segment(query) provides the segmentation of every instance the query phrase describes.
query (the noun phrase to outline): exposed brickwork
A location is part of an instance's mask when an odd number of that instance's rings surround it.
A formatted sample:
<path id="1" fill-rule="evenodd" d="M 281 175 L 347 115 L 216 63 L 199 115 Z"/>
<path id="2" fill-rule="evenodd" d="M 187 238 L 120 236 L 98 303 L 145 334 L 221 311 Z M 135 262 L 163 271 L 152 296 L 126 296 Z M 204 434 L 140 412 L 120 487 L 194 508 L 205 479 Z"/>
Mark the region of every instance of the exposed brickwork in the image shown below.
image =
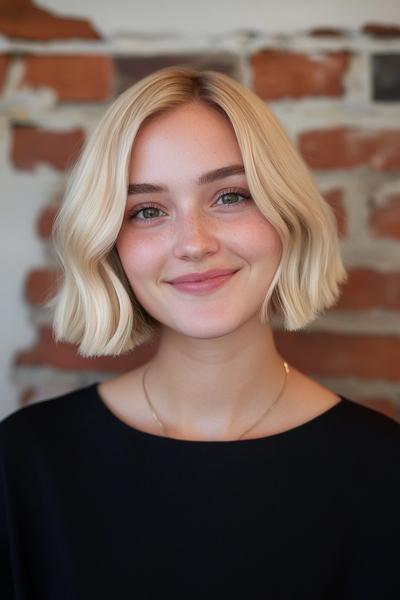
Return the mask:
<path id="1" fill-rule="evenodd" d="M 11 153 L 13 163 L 16 168 L 31 170 L 39 164 L 44 163 L 50 165 L 59 170 L 64 170 L 71 166 L 73 161 L 77 156 L 81 148 L 84 141 L 84 133 L 82 129 L 77 129 L 70 131 L 53 131 L 26 126 L 18 126 L 13 128 L 12 148 Z"/>
<path id="2" fill-rule="evenodd" d="M 113 84 L 113 62 L 110 57 L 97 55 L 72 55 L 67 56 L 50 55 L 42 56 L 38 55 L 25 57 L 25 76 L 21 85 L 34 88 L 39 87 L 48 87 L 55 91 L 58 99 L 62 101 L 102 101 L 111 97 Z"/>
<path id="3" fill-rule="evenodd" d="M 340 127 L 330 129 L 309 131 L 300 134 L 298 142 L 300 152 L 309 166 L 315 169 L 335 169 L 365 166 L 372 170 L 383 171 L 400 170 L 400 130 L 364 130 L 353 128 Z"/>
<path id="4" fill-rule="evenodd" d="M 52 230 L 55 218 L 59 209 L 58 205 L 53 204 L 44 208 L 40 215 L 38 220 L 37 227 L 38 234 L 41 238 L 46 239 L 51 238 Z"/>
<path id="5" fill-rule="evenodd" d="M 55 15 L 48 11 L 35 7 L 31 0 L 2 0 L 0 7 L 0 32 L 7 37 L 31 40 L 46 40 L 69 39 L 99 39 L 99 35 L 91 25 L 85 20 L 69 18 L 62 18 Z"/>
<path id="6" fill-rule="evenodd" d="M 344 238 L 347 234 L 347 217 L 343 197 L 343 190 L 339 188 L 334 188 L 324 193 L 324 199 L 326 200 L 333 210 L 336 218 L 338 233 L 340 238 Z"/>
<path id="7" fill-rule="evenodd" d="M 373 211 L 370 216 L 370 231 L 373 236 L 382 236 L 400 240 L 400 194 L 398 195 L 394 195 L 388 198 L 384 206 L 380 206 Z"/>
<path id="8" fill-rule="evenodd" d="M 344 32 L 342 30 L 333 28 L 326 27 L 322 27 L 320 28 L 316 28 L 312 29 L 309 31 L 309 35 L 316 37 L 339 37 L 344 35 Z"/>
<path id="9" fill-rule="evenodd" d="M 7 55 L 0 55 L 0 92 L 3 88 L 6 80 L 7 71 L 10 60 L 10 57 Z"/>
<path id="10" fill-rule="evenodd" d="M 33 397 L 35 393 L 35 389 L 32 385 L 32 387 L 25 388 L 21 394 L 19 401 L 19 406 L 22 407 L 28 405 Z"/>
<path id="11" fill-rule="evenodd" d="M 43 268 L 44 269 L 37 269 L 30 272 L 27 279 L 25 291 L 27 300 L 33 305 L 42 305 L 53 296 L 56 290 L 57 280 L 59 274 L 57 271 Z"/>
<path id="12" fill-rule="evenodd" d="M 335 308 L 342 309 L 362 310 L 379 308 L 389 310 L 400 310 L 400 272 L 379 272 L 369 269 L 348 269 L 348 281 L 342 285 L 342 294 Z"/>
<path id="13" fill-rule="evenodd" d="M 310 96 L 340 96 L 343 92 L 343 78 L 350 60 L 350 55 L 345 52 L 340 52 L 314 56 L 294 53 L 267 50 L 254 54 L 251 58 L 251 63 L 253 75 L 253 90 L 262 98 L 266 100 L 273 100 L 286 97 L 299 98 Z"/>
<path id="14" fill-rule="evenodd" d="M 104 356 L 93 358 L 85 358 L 79 355 L 75 346 L 67 343 L 55 343 L 52 337 L 51 330 L 44 328 L 39 331 L 39 336 L 33 347 L 18 354 L 15 361 L 15 365 L 36 366 L 47 366 L 62 370 L 91 371 L 123 372 L 141 365 L 149 360 L 155 352 L 157 346 L 149 344 L 139 348 L 135 351 L 116 357 Z"/>
<path id="15" fill-rule="evenodd" d="M 396 25 L 384 25 L 376 23 L 370 23 L 362 26 L 362 32 L 370 35 L 374 37 L 383 38 L 391 38 L 400 36 L 400 27 Z"/>
<path id="16" fill-rule="evenodd" d="M 349 335 L 315 332 L 288 332 L 283 330 L 275 333 L 275 337 L 279 350 L 286 359 L 301 371 L 323 377 L 356 377 L 368 379 L 384 379 L 395 382 L 400 382 L 399 355 L 400 357 L 400 336 Z"/>

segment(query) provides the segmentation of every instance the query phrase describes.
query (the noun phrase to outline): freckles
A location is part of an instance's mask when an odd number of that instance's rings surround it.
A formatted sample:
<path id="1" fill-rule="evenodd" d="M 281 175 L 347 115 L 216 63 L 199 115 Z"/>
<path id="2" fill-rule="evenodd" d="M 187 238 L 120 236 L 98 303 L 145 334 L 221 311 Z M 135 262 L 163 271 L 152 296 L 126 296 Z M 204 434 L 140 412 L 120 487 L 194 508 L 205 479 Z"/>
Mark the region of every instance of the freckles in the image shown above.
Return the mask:
<path id="1" fill-rule="evenodd" d="M 278 232 L 270 222 L 264 216 L 260 216 L 256 221 L 255 227 L 257 228 L 264 237 L 264 238 L 269 239 L 273 241 L 279 245 L 281 244 L 281 240 Z"/>
<path id="2" fill-rule="evenodd" d="M 165 245 L 161 243 L 160 236 L 152 236 L 148 234 L 142 237 L 138 231 L 134 235 L 129 231 L 123 231 L 116 241 L 116 246 L 121 262 L 126 273 L 132 277 L 136 274 L 144 274 L 149 273 L 159 265 L 161 260 L 166 254 Z"/>
<path id="3" fill-rule="evenodd" d="M 268 220 L 258 217 L 241 224 L 237 229 L 235 237 L 239 243 L 248 245 L 248 248 L 270 249 L 279 248 L 281 244 L 281 241 L 278 233 Z"/>

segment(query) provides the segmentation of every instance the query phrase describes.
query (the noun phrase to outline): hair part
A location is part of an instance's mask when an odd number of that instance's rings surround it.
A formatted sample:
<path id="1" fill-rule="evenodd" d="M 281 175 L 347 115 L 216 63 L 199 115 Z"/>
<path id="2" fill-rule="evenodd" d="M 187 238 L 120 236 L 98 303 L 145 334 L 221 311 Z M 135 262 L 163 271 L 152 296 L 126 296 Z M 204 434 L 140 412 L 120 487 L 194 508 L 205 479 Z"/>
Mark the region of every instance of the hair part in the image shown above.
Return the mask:
<path id="1" fill-rule="evenodd" d="M 335 303 L 339 295 L 339 286 L 347 277 L 341 258 L 335 218 L 332 210 L 321 195 L 307 167 L 277 119 L 263 101 L 254 93 L 226 75 L 210 70 L 200 71 L 187 65 L 162 69 L 146 77 L 122 93 L 108 109 L 87 141 L 81 155 L 71 171 L 63 203 L 54 223 L 53 238 L 62 273 L 56 294 L 47 304 L 54 307 L 53 333 L 56 340 L 76 343 L 82 356 L 117 355 L 129 351 L 153 338 L 161 325 L 137 301 L 114 248 L 122 224 L 126 203 L 131 151 L 136 135 L 144 123 L 174 108 L 192 102 L 202 102 L 223 114 L 230 122 L 234 130 L 242 156 L 250 192 L 258 208 L 279 234 L 282 244 L 282 256 L 260 311 L 260 321 L 267 322 L 271 314 L 281 317 L 285 328 L 292 331 L 302 328 Z"/>

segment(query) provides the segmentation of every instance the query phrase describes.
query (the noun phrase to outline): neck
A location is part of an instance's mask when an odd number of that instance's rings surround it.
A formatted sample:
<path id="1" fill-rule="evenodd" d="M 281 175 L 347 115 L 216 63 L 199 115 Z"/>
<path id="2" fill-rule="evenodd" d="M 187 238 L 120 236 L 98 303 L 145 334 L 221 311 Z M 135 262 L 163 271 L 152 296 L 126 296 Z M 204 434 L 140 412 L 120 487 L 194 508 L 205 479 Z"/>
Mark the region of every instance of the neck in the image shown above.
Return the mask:
<path id="1" fill-rule="evenodd" d="M 218 439 L 238 435 L 257 420 L 260 416 L 277 398 L 285 379 L 283 360 L 276 349 L 270 324 L 261 324 L 258 319 L 253 319 L 231 334 L 212 339 L 194 339 L 167 328 L 161 331 L 160 340 L 157 352 L 148 367 L 146 378 L 146 388 L 159 417 L 170 433 L 209 439 Z M 284 393 L 276 406 L 272 409 L 269 418 L 273 418 L 273 413 L 284 400 Z"/>

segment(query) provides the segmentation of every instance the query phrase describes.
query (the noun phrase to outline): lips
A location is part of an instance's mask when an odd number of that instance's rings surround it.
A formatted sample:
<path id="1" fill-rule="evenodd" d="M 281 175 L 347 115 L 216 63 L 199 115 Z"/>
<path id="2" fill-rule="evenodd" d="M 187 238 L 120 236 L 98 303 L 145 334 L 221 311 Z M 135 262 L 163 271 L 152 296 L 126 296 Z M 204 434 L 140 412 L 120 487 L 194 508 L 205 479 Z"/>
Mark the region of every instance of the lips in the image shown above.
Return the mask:
<path id="1" fill-rule="evenodd" d="M 168 281 L 168 283 L 174 284 L 192 282 L 196 282 L 203 281 L 214 278 L 234 273 L 239 269 L 213 269 L 203 272 L 193 273 L 176 278 L 172 280 Z"/>

